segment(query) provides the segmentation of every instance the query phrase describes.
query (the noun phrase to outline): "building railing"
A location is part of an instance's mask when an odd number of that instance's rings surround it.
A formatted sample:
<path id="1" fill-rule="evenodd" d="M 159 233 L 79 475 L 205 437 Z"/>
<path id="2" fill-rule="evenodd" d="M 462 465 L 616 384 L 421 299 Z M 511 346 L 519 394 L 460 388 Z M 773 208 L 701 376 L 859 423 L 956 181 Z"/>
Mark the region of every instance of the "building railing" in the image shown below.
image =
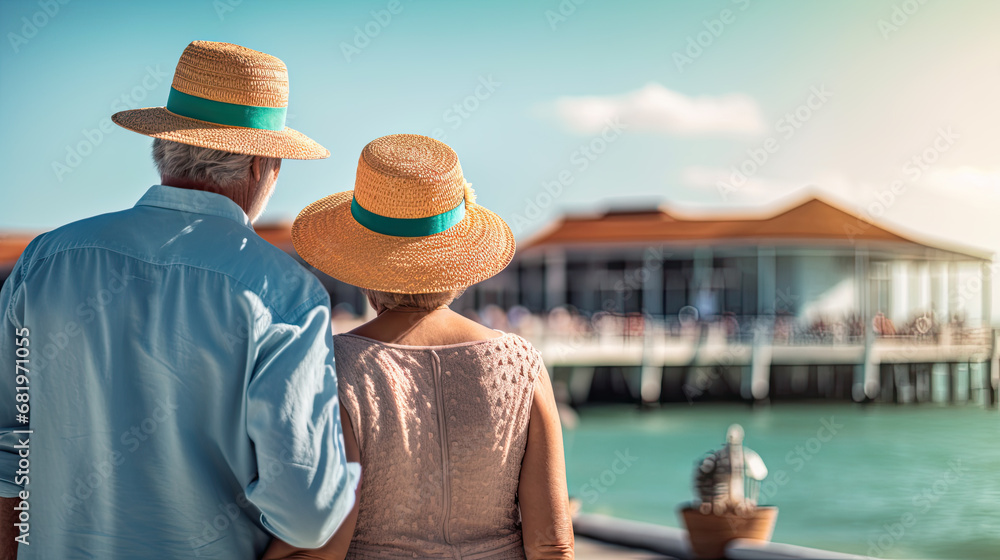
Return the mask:
<path id="1" fill-rule="evenodd" d="M 879 345 L 934 346 L 968 345 L 989 346 L 992 342 L 992 329 L 987 326 L 967 326 L 958 321 L 938 324 L 922 316 L 888 333 L 885 322 L 861 320 L 852 316 L 847 319 L 806 321 L 790 316 L 725 315 L 702 319 L 681 316 L 653 317 L 637 314 L 616 314 L 603 312 L 590 315 L 572 313 L 561 307 L 546 314 L 534 314 L 520 308 L 504 311 L 499 308 L 491 308 L 470 316 L 489 327 L 518 334 L 536 343 L 572 340 L 577 345 L 640 345 L 650 340 L 700 345 L 751 345 L 757 340 L 775 346 L 790 346 L 831 347 L 864 345 L 868 329 Z M 334 317 L 334 332 L 345 332 L 362 323 L 363 319 L 352 316 L 340 315 Z"/>
<path id="2" fill-rule="evenodd" d="M 909 345 L 987 345 L 991 343 L 992 329 L 987 326 L 967 326 L 958 321 L 938 324 L 923 316 L 887 333 L 886 321 L 863 321 L 857 316 L 839 320 L 820 319 L 809 321 L 790 316 L 723 315 L 705 319 L 678 317 L 653 317 L 637 314 L 596 313 L 590 316 L 575 313 L 559 308 L 545 315 L 514 311 L 504 313 L 497 309 L 485 312 L 476 318 L 491 328 L 518 333 L 531 340 L 547 340 L 573 338 L 579 342 L 591 342 L 601 344 L 638 344 L 644 339 L 663 339 L 706 345 L 751 345 L 756 339 L 777 346 L 840 346 L 863 345 L 869 329 L 876 340 L 889 344 L 896 342 Z"/>

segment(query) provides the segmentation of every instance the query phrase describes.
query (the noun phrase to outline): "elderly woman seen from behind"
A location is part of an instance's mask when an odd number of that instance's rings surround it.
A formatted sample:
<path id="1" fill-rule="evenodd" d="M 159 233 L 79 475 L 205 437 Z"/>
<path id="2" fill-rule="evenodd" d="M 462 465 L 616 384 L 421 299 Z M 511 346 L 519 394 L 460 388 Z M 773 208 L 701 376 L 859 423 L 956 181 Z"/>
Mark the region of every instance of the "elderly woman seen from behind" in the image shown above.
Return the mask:
<path id="1" fill-rule="evenodd" d="M 301 257 L 333 277 L 363 288 L 378 317 L 351 332 L 333 337 L 348 460 L 361 460 L 362 476 L 355 512 L 322 550 L 298 551 L 277 540 L 264 558 L 475 558 L 480 559 L 573 558 L 573 536 L 568 504 L 561 432 L 550 380 L 537 351 L 521 337 L 489 329 L 449 309 L 449 304 L 469 286 L 493 276 L 507 265 L 515 252 L 511 229 L 496 215 L 475 203 L 454 151 L 439 141 L 418 135 L 394 135 L 377 139 L 364 148 L 359 162 L 355 190 L 329 196 L 305 208 L 293 225 L 293 241 Z"/>

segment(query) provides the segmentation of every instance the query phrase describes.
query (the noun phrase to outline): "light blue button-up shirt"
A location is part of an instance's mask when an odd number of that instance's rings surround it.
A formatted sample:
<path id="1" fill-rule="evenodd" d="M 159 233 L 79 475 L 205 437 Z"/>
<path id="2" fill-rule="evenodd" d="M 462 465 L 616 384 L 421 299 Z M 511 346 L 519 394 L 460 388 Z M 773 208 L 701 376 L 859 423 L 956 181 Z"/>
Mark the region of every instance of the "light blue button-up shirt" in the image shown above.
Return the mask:
<path id="1" fill-rule="evenodd" d="M 299 547 L 318 547 L 333 533 L 354 504 L 359 465 L 345 461 L 333 358 L 328 295 L 316 278 L 287 255 L 255 234 L 240 206 L 222 195 L 155 185 L 130 209 L 77 222 L 39 236 L 27 247 L 0 293 L 0 360 L 0 497 L 24 496 L 19 557 L 46 559 L 204 558 L 249 559 L 259 557 L 273 535 Z"/>

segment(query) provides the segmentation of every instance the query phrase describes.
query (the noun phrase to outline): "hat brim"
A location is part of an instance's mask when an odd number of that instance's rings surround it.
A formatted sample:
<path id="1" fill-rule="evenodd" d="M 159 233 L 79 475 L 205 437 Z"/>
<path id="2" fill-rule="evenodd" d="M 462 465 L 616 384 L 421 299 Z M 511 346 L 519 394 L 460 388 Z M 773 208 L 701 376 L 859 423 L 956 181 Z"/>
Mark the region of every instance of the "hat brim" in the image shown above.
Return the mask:
<path id="1" fill-rule="evenodd" d="M 129 130 L 155 138 L 240 154 L 286 159 L 322 159 L 330 156 L 330 151 L 298 131 L 288 128 L 278 131 L 221 125 L 180 116 L 170 112 L 164 106 L 123 111 L 112 115 L 113 122 Z"/>
<path id="2" fill-rule="evenodd" d="M 292 242 L 299 255 L 316 268 L 337 279 L 358 287 L 394 293 L 434 293 L 465 288 L 495 275 L 509 265 L 515 250 L 514 236 L 508 225 L 496 214 L 478 205 L 470 204 L 462 221 L 444 232 L 424 237 L 401 237 L 379 234 L 364 227 L 353 218 L 350 208 L 353 190 L 328 196 L 311 204 L 301 211 L 292 226 Z"/>

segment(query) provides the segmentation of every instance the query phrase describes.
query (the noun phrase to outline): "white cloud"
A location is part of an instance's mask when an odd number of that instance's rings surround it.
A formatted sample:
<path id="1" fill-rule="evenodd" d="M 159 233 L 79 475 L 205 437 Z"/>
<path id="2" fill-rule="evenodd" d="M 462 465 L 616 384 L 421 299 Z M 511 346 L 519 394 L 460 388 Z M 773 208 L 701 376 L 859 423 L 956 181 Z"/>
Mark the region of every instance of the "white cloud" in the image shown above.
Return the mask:
<path id="1" fill-rule="evenodd" d="M 657 83 L 651 83 L 640 89 L 617 96 L 600 96 L 560 97 L 555 102 L 555 113 L 567 127 L 574 131 L 586 134 L 594 134 L 604 129 L 609 119 L 618 119 L 631 130 L 644 130 L 679 135 L 716 134 L 761 134 L 765 129 L 760 107 L 751 96 L 736 93 L 718 96 L 703 96 L 691 97 L 671 90 Z"/>

